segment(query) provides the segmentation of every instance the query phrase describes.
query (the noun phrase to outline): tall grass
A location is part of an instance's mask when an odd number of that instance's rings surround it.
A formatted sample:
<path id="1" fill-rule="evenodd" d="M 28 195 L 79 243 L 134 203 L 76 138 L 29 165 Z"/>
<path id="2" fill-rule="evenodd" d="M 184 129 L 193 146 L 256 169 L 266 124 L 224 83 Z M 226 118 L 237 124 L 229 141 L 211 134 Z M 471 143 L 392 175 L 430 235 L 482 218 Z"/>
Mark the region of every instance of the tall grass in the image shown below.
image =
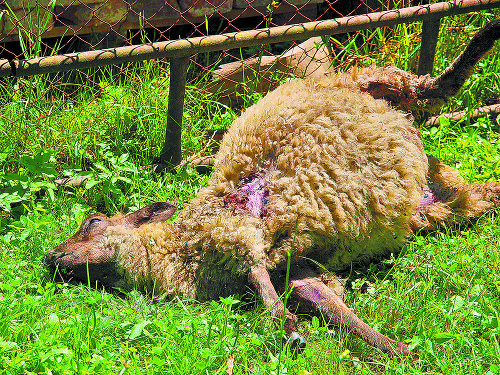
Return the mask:
<path id="1" fill-rule="evenodd" d="M 500 293 L 499 219 L 496 211 L 484 216 L 469 228 L 443 230 L 425 237 L 416 235 L 398 256 L 352 271 L 347 303 L 363 318 L 381 332 L 408 343 L 420 359 L 414 360 L 389 358 L 348 333 L 326 325 L 318 318 L 303 317 L 300 325 L 309 345 L 299 357 L 283 348 L 275 327 L 258 301 L 240 302 L 240 296 L 204 304 L 174 298 L 112 293 L 87 285 L 56 284 L 43 266 L 43 254 L 73 233 L 87 213 L 98 209 L 110 214 L 140 207 L 152 200 L 169 200 L 182 204 L 194 196 L 207 179 L 188 167 L 179 169 L 176 174 L 154 175 L 148 167 L 161 149 L 167 115 L 168 89 L 168 64 L 149 62 L 134 66 L 122 72 L 123 79 L 115 79 L 113 68 L 100 74 L 81 72 L 82 80 L 91 80 L 72 96 L 61 94 L 69 87 L 50 85 L 63 76 L 38 77 L 37 86 L 28 80 L 6 81 L 0 87 L 3 106 L 0 117 L 0 164 L 3 169 L 0 185 L 0 374 L 224 374 L 232 364 L 236 374 L 497 374 L 500 370 L 499 323 Z M 426 151 L 457 167 L 470 182 L 499 179 L 498 119 L 486 118 L 475 121 L 466 118 L 459 122 L 443 121 L 439 127 L 421 129 Z M 361 33 L 338 50 L 342 70 L 353 64 L 391 62 L 405 69 L 416 70 L 420 26 L 415 24 Z M 182 145 L 184 158 L 203 150 L 205 129 L 228 127 L 237 113 L 191 86 L 187 92 Z M 500 100 L 498 46 L 478 67 L 459 95 L 448 103 L 443 111 L 462 109 L 470 110 Z M 434 73 L 442 71 L 492 13 L 477 14 L 443 19 Z M 63 177 L 87 177 L 86 189 L 57 189 L 52 180 Z"/>

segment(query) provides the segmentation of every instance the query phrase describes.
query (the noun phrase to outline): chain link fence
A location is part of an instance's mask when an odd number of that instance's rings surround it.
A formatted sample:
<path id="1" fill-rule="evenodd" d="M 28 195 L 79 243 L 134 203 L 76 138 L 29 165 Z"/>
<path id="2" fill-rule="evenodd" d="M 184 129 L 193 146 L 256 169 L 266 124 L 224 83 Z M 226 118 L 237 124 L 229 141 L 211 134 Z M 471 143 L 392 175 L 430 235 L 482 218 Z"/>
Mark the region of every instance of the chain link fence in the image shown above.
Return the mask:
<path id="1" fill-rule="evenodd" d="M 306 22 L 327 18 L 334 18 L 411 5 L 410 1 L 396 4 L 389 1 L 367 0 L 363 1 L 341 0 L 325 1 L 319 0 L 167 0 L 3 0 L 0 4 L 1 19 L 0 26 L 0 44 L 22 40 L 27 42 L 37 40 L 41 36 L 44 40 L 41 44 L 41 54 L 98 49 L 110 46 L 142 43 L 146 40 L 157 41 L 224 33 L 244 30 Z M 19 59 L 25 52 L 12 44 L 5 47 L 4 51 Z"/>
<path id="2" fill-rule="evenodd" d="M 26 59 L 87 51 L 99 51 L 103 49 L 171 41 L 187 38 L 200 38 L 230 33 L 367 14 L 375 12 L 395 10 L 395 14 L 405 7 L 421 5 L 410 0 L 391 1 L 387 0 L 131 0 L 3 0 L 0 4 L 0 65 L 13 74 L 22 67 L 26 68 L 30 63 L 19 64 Z M 300 33 L 285 41 L 270 43 L 253 42 L 250 34 L 247 46 L 219 50 L 215 48 L 200 53 L 183 55 L 190 60 L 186 82 L 216 96 L 219 101 L 238 105 L 241 98 L 250 93 L 267 91 L 289 76 L 312 76 L 322 73 L 332 65 L 341 70 L 358 63 L 391 62 L 395 55 L 405 55 L 401 68 L 416 71 L 421 40 L 423 53 L 428 55 L 421 60 L 428 64 L 418 73 L 430 72 L 439 25 L 439 17 L 424 22 L 424 39 L 422 39 L 422 24 L 405 24 L 401 27 L 383 28 L 367 31 L 368 26 L 353 26 L 352 32 L 301 39 Z M 141 71 L 146 64 L 137 62 L 57 72 L 23 78 L 1 78 L 0 107 L 12 102 L 13 98 L 20 98 L 26 109 L 26 116 L 31 116 L 39 100 L 54 101 L 50 112 L 59 110 L 83 93 L 92 95 L 107 86 L 125 80 L 140 81 Z M 160 58 L 148 63 L 148 67 L 164 69 L 166 75 L 183 75 L 182 70 L 169 73 L 169 60 Z M 0 115 L 4 135 L 19 121 L 4 113 Z M 500 1 L 476 1 L 480 9 L 497 7 Z M 178 84 L 183 88 L 179 100 L 181 118 L 185 82 L 181 79 Z M 38 109 L 38 116 L 45 116 L 44 109 Z M 450 2 L 459 10 L 461 3 Z M 176 103 L 169 103 L 169 107 L 175 108 Z M 180 123 L 179 113 L 175 122 Z"/>
<path id="3" fill-rule="evenodd" d="M 386 0 L 326 0 L 139 0 L 3 0 L 0 4 L 0 58 L 12 60 L 55 55 L 71 52 L 90 51 L 113 47 L 204 36 L 329 19 L 404 7 L 412 5 L 411 0 L 403 0 L 398 3 Z M 190 80 L 212 71 L 220 64 L 266 56 L 277 56 L 298 43 L 280 43 L 193 56 Z M 71 81 L 74 74 L 67 74 L 67 79 L 60 77 L 54 82 L 56 86 L 64 81 L 75 88 Z M 333 43 L 352 44 L 356 49 L 361 47 L 349 42 L 357 39 L 354 35 L 349 41 L 344 38 Z M 119 67 L 115 73 L 123 72 L 124 67 Z"/>

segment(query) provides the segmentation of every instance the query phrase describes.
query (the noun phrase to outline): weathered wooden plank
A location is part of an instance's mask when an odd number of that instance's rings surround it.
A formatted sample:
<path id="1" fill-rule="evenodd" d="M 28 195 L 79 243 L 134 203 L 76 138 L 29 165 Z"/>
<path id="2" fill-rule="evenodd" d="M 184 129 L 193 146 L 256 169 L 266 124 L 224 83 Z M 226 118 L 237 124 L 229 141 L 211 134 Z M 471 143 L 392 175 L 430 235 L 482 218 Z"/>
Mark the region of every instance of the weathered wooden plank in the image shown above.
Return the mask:
<path id="1" fill-rule="evenodd" d="M 11 10 L 18 9 L 24 9 L 35 8 L 38 6 L 44 7 L 48 9 L 50 4 L 51 0 L 6 0 L 5 3 Z M 109 0 L 56 0 L 55 6 L 76 6 L 82 4 L 90 4 L 103 3 Z"/>
<path id="2" fill-rule="evenodd" d="M 180 0 L 179 3 L 181 10 L 194 17 L 201 17 L 210 15 L 216 12 L 223 14 L 228 12 L 232 10 L 233 6 L 233 0 Z"/>
<path id="3" fill-rule="evenodd" d="M 256 8 L 259 7 L 266 7 L 271 4 L 273 0 L 234 0 L 234 2 L 233 7 L 237 9 L 244 9 L 250 7 Z"/>
<path id="4" fill-rule="evenodd" d="M 29 9 L 30 8 L 34 8 L 38 5 L 46 8 L 48 7 L 51 0 L 9 0 L 5 1 L 5 3 L 11 10 L 15 10 L 23 8 Z"/>
<path id="5" fill-rule="evenodd" d="M 127 22 L 139 22 L 139 18 L 142 17 L 147 21 L 167 19 L 180 17 L 181 10 L 176 0 L 125 0 L 131 8 L 127 16 Z"/>
<path id="6" fill-rule="evenodd" d="M 91 19 L 84 25 L 88 26 L 94 26 L 103 23 L 115 24 L 120 22 L 125 21 L 126 15 L 128 11 L 128 7 L 126 3 L 122 0 L 107 0 L 106 2 L 99 4 L 93 5 L 92 10 L 88 9 L 86 13 L 91 15 Z M 81 5 L 81 7 L 85 7 L 85 5 Z"/>
<path id="7" fill-rule="evenodd" d="M 128 5 L 122 0 L 106 0 L 106 2 L 89 5 L 84 4 L 74 5 L 76 6 L 62 7 L 56 6 L 54 12 L 57 16 L 58 22 L 68 26 L 74 25 L 80 27 L 94 27 L 101 24 L 109 24 L 113 25 L 125 21 L 128 10 Z"/>
<path id="8" fill-rule="evenodd" d="M 205 16 L 195 17 L 189 14 L 185 13 L 180 17 L 155 19 L 155 18 L 145 19 L 144 24 L 140 24 L 136 14 L 132 16 L 130 11 L 126 20 L 120 24 L 120 30 L 136 29 L 143 27 L 166 27 L 174 24 L 177 25 L 198 24 L 205 21 Z M 51 30 L 45 32 L 42 36 L 44 38 L 58 37 L 62 35 L 85 34 L 99 32 L 97 33 L 108 32 L 114 29 L 113 25 L 108 23 L 102 23 L 91 27 L 84 25 L 83 26 L 64 18 L 58 17 L 54 26 Z M 253 17 L 260 16 L 266 11 L 265 7 L 252 8 L 242 9 L 233 9 L 229 12 L 223 15 L 229 19 Z M 296 7 L 285 3 L 280 3 L 277 8 L 272 12 L 274 16 L 284 13 L 296 12 Z M 16 32 L 6 33 L 1 33 L 1 24 L 0 27 L 0 42 L 8 42 L 18 40 L 18 36 Z M 311 9 L 317 6 L 314 4 L 307 4 L 301 8 L 301 14 L 306 12 Z M 65 8 L 56 5 L 55 13 L 60 14 Z M 297 20 L 295 16 L 290 22 L 302 22 L 305 20 Z M 129 16 L 135 18 L 129 20 Z M 176 1 L 174 0 L 165 0 L 168 1 Z"/>
<path id="9" fill-rule="evenodd" d="M 288 3 L 298 6 L 302 6 L 306 4 L 317 3 L 321 3 L 324 1 L 322 0 L 287 0 Z"/>

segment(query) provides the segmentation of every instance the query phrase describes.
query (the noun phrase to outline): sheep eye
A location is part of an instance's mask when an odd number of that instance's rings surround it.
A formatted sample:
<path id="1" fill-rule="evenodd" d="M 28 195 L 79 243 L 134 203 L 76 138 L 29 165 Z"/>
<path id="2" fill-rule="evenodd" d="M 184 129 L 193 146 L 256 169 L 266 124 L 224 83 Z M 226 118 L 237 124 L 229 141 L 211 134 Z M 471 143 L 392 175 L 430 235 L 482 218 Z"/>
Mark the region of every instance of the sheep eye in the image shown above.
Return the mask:
<path id="1" fill-rule="evenodd" d="M 83 222 L 81 230 L 83 235 L 86 236 L 92 231 L 94 224 L 101 222 L 103 220 L 100 218 L 93 218 Z"/>
<path id="2" fill-rule="evenodd" d="M 88 224 L 90 226 L 94 224 L 94 223 L 101 222 L 102 220 L 98 218 L 94 218 L 90 220 Z"/>

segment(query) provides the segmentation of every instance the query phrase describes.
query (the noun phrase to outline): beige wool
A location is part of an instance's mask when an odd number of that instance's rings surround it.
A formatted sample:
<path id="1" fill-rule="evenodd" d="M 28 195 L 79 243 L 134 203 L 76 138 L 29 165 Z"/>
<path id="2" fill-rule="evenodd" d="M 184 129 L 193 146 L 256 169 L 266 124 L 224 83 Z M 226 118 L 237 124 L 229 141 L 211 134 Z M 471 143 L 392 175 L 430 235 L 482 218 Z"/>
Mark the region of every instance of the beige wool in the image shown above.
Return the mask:
<path id="1" fill-rule="evenodd" d="M 197 275 L 204 273 L 203 263 L 220 263 L 228 283 L 247 274 L 250 267 L 259 264 L 271 269 L 284 262 L 294 242 L 293 255 L 310 256 L 319 260 L 331 271 L 347 268 L 351 263 L 366 260 L 399 249 L 410 232 L 409 221 L 420 201 L 428 167 L 421 140 L 408 114 L 391 108 L 386 101 L 376 99 L 345 82 L 352 82 L 347 74 L 318 80 L 296 80 L 286 83 L 267 95 L 247 110 L 236 120 L 223 139 L 208 186 L 200 190 L 196 198 L 183 209 L 175 223 L 154 223 L 132 230 L 121 226 L 109 228 L 106 237 L 107 244 L 117 249 L 118 262 L 134 280 L 128 280 L 135 285 L 154 285 L 158 289 L 200 299 L 218 297 L 226 281 L 222 280 L 211 290 L 201 293 L 195 289 Z M 242 178 L 262 169 L 267 171 L 266 215 L 255 217 L 249 212 L 237 212 L 224 198 L 235 189 Z"/>

